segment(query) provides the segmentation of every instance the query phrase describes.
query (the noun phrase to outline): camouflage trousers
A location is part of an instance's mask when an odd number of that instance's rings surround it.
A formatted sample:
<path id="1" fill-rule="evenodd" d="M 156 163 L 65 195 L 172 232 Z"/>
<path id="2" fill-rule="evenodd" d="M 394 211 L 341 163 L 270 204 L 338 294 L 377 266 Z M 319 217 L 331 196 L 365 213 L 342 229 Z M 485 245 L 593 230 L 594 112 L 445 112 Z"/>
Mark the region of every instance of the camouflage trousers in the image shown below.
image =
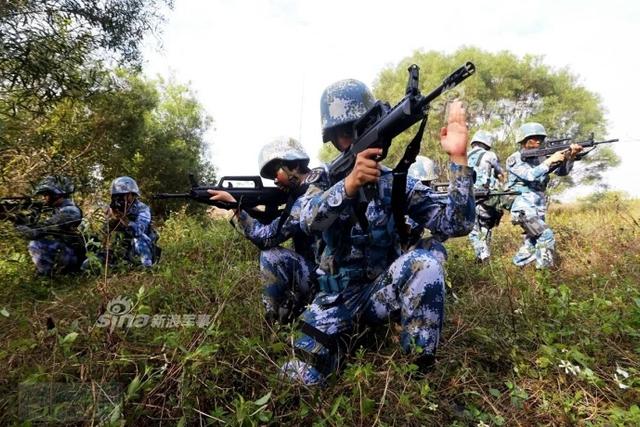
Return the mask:
<path id="1" fill-rule="evenodd" d="M 523 224 L 521 220 L 512 220 L 523 228 L 524 232 L 523 244 L 513 258 L 513 263 L 518 266 L 523 266 L 535 261 L 537 269 L 544 269 L 553 266 L 554 262 L 555 240 L 553 231 L 548 227 L 544 221 L 544 217 L 527 218 L 527 224 Z"/>
<path id="2" fill-rule="evenodd" d="M 261 280 L 263 287 L 263 293 L 262 300 L 265 308 L 267 320 L 271 322 L 289 323 L 299 316 L 306 306 L 311 300 L 316 289 L 315 280 L 315 268 L 314 264 L 292 250 L 277 247 L 260 252 L 260 264 Z"/>
<path id="3" fill-rule="evenodd" d="M 139 237 L 133 238 L 127 256 L 129 260 L 135 263 L 139 261 L 140 264 L 145 267 L 149 267 L 153 264 L 154 258 L 154 244 L 150 237 L 144 234 Z"/>
<path id="4" fill-rule="evenodd" d="M 492 229 L 485 227 L 480 225 L 477 219 L 473 228 L 469 235 L 469 239 L 471 242 L 475 252 L 476 258 L 479 260 L 484 260 L 490 257 L 491 254 L 490 249 L 490 244 L 492 232 Z"/>
<path id="5" fill-rule="evenodd" d="M 469 239 L 471 242 L 477 259 L 482 261 L 490 257 L 491 253 L 490 249 L 490 245 L 492 233 L 492 229 L 498 225 L 503 214 L 502 209 L 494 204 L 477 203 L 476 208 L 476 219 L 472 230 L 469 235 Z"/>
<path id="6" fill-rule="evenodd" d="M 393 262 L 390 267 L 370 284 L 350 285 L 341 292 L 332 294 L 320 292 L 302 315 L 302 335 L 295 341 L 296 357 L 282 365 L 282 373 L 292 380 L 308 384 L 322 383 L 327 375 L 338 370 L 346 346 L 335 344 L 348 342 L 359 326 L 384 324 L 390 320 L 398 320 L 402 328 L 400 343 L 405 352 L 415 351 L 419 346 L 423 355 L 434 356 L 437 348 L 443 323 L 445 292 L 443 264 L 425 249 L 416 249 L 406 253 Z"/>
<path id="7" fill-rule="evenodd" d="M 63 272 L 77 268 L 79 262 L 78 257 L 73 248 L 66 244 L 58 241 L 42 239 L 44 240 L 31 240 L 28 245 L 28 250 L 35 265 L 37 272 L 41 275 L 51 275 L 54 271 L 54 269 L 58 269 Z"/>

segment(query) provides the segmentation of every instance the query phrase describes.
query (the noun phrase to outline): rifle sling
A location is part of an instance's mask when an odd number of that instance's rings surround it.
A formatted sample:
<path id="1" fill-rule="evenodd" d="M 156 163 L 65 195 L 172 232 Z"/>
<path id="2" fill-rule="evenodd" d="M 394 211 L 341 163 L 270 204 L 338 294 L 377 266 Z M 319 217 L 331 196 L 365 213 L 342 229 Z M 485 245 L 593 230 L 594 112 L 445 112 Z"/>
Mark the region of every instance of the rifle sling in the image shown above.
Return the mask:
<path id="1" fill-rule="evenodd" d="M 279 234 L 283 226 L 290 214 L 293 206 L 299 197 L 305 193 L 308 187 L 308 184 L 304 184 L 299 186 L 295 191 L 291 191 L 284 209 L 278 219 L 278 224 L 276 234 Z"/>
<path id="2" fill-rule="evenodd" d="M 391 203 L 393 216 L 401 245 L 405 245 L 408 241 L 410 233 L 409 227 L 406 222 L 405 216 L 407 212 L 406 187 L 408 168 L 415 162 L 416 158 L 420 151 L 420 147 L 427 120 L 427 116 L 425 115 L 416 134 L 412 140 L 407 146 L 404 154 L 400 161 L 393 170 L 393 177 Z"/>

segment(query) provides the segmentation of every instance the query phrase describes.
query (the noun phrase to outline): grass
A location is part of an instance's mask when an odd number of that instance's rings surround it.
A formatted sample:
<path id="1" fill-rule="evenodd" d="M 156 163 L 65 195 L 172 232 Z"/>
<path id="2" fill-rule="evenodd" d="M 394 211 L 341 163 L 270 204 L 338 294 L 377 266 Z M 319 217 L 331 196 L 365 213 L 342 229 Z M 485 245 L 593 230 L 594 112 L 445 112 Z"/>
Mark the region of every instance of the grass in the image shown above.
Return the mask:
<path id="1" fill-rule="evenodd" d="M 560 262 L 556 269 L 543 272 L 513 266 L 510 260 L 520 243 L 519 231 L 507 219 L 495 231 L 491 264 L 475 265 L 472 250 L 465 237 L 447 243 L 450 256 L 447 266 L 448 289 L 445 328 L 435 369 L 422 378 L 409 358 L 399 352 L 394 328 L 378 332 L 377 344 L 350 354 L 344 371 L 325 388 L 308 388 L 287 383 L 278 376 L 278 366 L 290 356 L 292 331 L 286 325 L 272 330 L 262 319 L 257 250 L 222 221 L 201 221 L 178 212 L 161 229 L 162 262 L 150 271 L 114 271 L 104 275 L 59 277 L 52 280 L 36 278 L 23 242 L 6 240 L 0 247 L 0 424 L 29 425 L 33 422 L 122 425 L 404 425 L 639 425 L 640 418 L 640 203 L 614 199 L 553 208 L 548 217 L 556 236 Z M 130 314 L 139 316 L 197 314 L 210 316 L 208 326 L 142 327 L 99 327 L 97 322 L 115 297 L 128 298 L 133 306 Z M 101 386 L 118 398 L 111 404 L 97 405 Z M 75 392 L 74 398 L 66 398 L 56 387 Z M 71 401 L 85 402 L 73 408 Z M 47 405 L 35 398 L 45 396 Z M 77 407 L 93 410 L 83 414 Z"/>

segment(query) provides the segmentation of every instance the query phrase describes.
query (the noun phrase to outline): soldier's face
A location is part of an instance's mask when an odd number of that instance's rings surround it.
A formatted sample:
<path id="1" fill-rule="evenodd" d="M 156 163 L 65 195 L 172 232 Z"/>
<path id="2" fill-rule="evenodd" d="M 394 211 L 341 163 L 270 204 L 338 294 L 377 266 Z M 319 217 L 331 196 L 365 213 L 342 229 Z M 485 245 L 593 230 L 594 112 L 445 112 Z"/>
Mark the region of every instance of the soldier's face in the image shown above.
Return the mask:
<path id="1" fill-rule="evenodd" d="M 334 146 L 340 151 L 342 152 L 348 149 L 351 145 L 354 139 L 350 136 L 338 136 L 335 142 L 334 141 Z"/>
<path id="2" fill-rule="evenodd" d="M 352 123 L 347 124 L 339 127 L 334 131 L 334 136 L 332 140 L 333 145 L 341 152 L 347 150 L 351 145 L 353 141 L 353 132 Z"/>
<path id="3" fill-rule="evenodd" d="M 274 179 L 274 183 L 275 183 L 277 187 L 286 189 L 287 188 L 288 188 L 290 184 L 288 174 L 284 171 L 282 167 L 280 167 L 277 171 Z"/>
<path id="4" fill-rule="evenodd" d="M 533 137 L 526 140 L 524 148 L 527 149 L 535 149 L 539 148 L 543 140 L 543 138 L 539 137 Z"/>

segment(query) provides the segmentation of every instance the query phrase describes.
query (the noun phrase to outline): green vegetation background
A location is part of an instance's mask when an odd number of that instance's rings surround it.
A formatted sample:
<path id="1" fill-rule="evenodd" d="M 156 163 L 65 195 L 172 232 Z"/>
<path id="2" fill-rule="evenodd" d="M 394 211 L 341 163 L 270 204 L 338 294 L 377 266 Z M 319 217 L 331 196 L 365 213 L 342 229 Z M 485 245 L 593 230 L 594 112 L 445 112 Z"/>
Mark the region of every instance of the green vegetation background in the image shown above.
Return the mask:
<path id="1" fill-rule="evenodd" d="M 515 268 L 509 261 L 520 243 L 519 231 L 506 220 L 495 232 L 492 263 L 477 266 L 466 237 L 448 242 L 446 322 L 436 368 L 423 378 L 416 375 L 416 368 L 399 350 L 395 327 L 376 332 L 376 344 L 353 351 L 342 374 L 323 389 L 291 385 L 278 377 L 278 366 L 291 355 L 289 327 L 271 329 L 263 320 L 256 249 L 224 221 L 176 213 L 160 228 L 163 259 L 152 271 L 109 272 L 105 275 L 64 277 L 46 280 L 36 278 L 23 241 L 12 241 L 9 226 L 1 231 L 6 237 L 0 247 L 0 424 L 21 424 L 25 419 L 59 421 L 71 413 L 63 401 L 51 406 L 57 413 L 24 405 L 29 385 L 43 383 L 84 384 L 96 390 L 107 384 L 119 388 L 118 399 L 103 412 L 93 413 L 90 394 L 80 421 L 100 420 L 113 425 L 376 425 L 639 425 L 640 421 L 640 203 L 609 197 L 552 209 L 549 218 L 557 236 L 560 263 L 557 269 L 545 272 Z M 210 314 L 213 320 L 209 328 L 99 328 L 95 323 L 111 300 L 121 295 L 134 301 L 133 314 Z"/>

